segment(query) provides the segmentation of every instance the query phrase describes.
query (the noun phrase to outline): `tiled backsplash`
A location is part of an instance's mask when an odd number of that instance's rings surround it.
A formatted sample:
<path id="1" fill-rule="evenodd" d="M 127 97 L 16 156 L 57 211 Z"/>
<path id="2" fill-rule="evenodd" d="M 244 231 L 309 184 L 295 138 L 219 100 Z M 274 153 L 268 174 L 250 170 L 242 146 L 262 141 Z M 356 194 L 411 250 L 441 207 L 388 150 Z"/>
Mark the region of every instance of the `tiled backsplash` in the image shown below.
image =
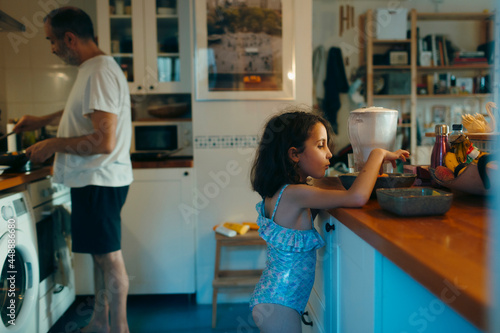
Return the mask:
<path id="1" fill-rule="evenodd" d="M 194 148 L 199 149 L 208 149 L 231 148 L 239 148 L 244 147 L 246 148 L 257 147 L 258 140 L 256 135 L 225 135 L 221 136 L 213 135 L 208 136 L 196 136 L 194 140 Z"/>

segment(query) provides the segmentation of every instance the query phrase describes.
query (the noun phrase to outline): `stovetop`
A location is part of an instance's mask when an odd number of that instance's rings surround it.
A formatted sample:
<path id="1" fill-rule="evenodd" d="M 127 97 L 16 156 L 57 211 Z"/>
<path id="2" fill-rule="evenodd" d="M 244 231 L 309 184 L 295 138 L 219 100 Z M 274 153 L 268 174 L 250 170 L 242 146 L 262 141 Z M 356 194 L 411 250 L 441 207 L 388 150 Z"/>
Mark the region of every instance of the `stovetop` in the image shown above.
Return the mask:
<path id="1" fill-rule="evenodd" d="M 6 169 L 3 173 L 6 174 L 20 174 L 35 171 L 43 168 L 50 165 L 51 164 L 33 164 L 29 161 L 24 165 L 25 166 Z"/>

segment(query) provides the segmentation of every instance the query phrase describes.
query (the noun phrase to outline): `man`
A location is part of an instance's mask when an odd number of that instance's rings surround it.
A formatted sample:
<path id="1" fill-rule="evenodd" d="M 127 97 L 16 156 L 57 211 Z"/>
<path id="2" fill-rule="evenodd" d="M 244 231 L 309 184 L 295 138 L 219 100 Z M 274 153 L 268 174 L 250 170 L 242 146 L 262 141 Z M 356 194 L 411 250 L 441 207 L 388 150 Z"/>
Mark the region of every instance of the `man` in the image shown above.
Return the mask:
<path id="1" fill-rule="evenodd" d="M 59 123 L 57 137 L 41 141 L 29 147 L 25 152 L 33 163 L 43 162 L 54 154 L 54 181 L 71 187 L 72 207 L 72 235 L 74 252 L 89 253 L 93 256 L 95 291 L 96 298 L 93 315 L 89 323 L 81 332 L 129 332 L 126 316 L 126 301 L 129 283 L 121 251 L 121 226 L 120 213 L 133 177 L 129 153 L 131 137 L 131 112 L 128 85 L 124 75 L 113 58 L 104 54 L 95 43 L 93 27 L 90 17 L 80 9 L 72 7 L 64 7 L 52 11 L 46 17 L 44 26 L 46 37 L 50 42 L 52 52 L 68 64 L 78 66 L 78 75 L 63 111 L 40 117 L 24 116 L 14 128 L 15 133 L 33 130 L 49 124 Z"/>

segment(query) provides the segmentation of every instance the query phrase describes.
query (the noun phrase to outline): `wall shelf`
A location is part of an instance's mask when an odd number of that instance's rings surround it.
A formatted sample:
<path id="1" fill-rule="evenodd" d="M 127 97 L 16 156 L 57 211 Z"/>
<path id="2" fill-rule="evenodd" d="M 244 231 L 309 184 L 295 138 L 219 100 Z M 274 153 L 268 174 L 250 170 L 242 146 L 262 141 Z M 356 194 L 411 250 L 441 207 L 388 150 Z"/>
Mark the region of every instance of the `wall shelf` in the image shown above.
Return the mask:
<path id="1" fill-rule="evenodd" d="M 492 28 L 495 17 L 494 13 L 472 13 L 468 12 L 460 13 L 419 13 L 414 9 L 408 11 L 407 21 L 410 34 L 410 39 L 392 40 L 378 40 L 374 28 L 376 24 L 374 10 L 369 10 L 359 18 L 360 30 L 366 32 L 359 40 L 362 50 L 360 57 L 360 64 L 366 64 L 366 86 L 365 90 L 367 105 L 374 105 L 374 100 L 385 100 L 400 101 L 401 115 L 406 118 L 407 123 L 401 124 L 397 127 L 405 130 L 405 136 L 409 139 L 403 148 L 408 149 L 415 157 L 417 149 L 417 102 L 441 100 L 445 103 L 450 103 L 449 99 L 458 99 L 463 100 L 469 98 L 479 99 L 480 106 L 486 99 L 491 98 L 492 94 L 447 94 L 417 95 L 417 86 L 419 76 L 425 77 L 437 73 L 449 73 L 457 76 L 461 75 L 469 77 L 488 74 L 493 68 L 491 64 L 481 63 L 476 63 L 460 65 L 432 66 L 417 66 L 418 51 L 417 23 L 424 21 L 479 21 L 477 40 L 477 46 L 493 39 Z M 409 94 L 392 94 L 380 95 L 374 93 L 374 81 L 385 72 L 389 75 L 398 71 L 409 73 L 409 84 L 411 89 Z M 408 65 L 375 65 L 373 61 L 375 49 L 379 55 L 392 49 L 402 49 L 408 51 Z M 434 33 L 439 34 L 439 30 Z"/>
<path id="2" fill-rule="evenodd" d="M 373 95 L 373 99 L 407 99 L 411 98 L 411 95 Z"/>
<path id="3" fill-rule="evenodd" d="M 373 70 L 407 70 L 411 69 L 411 66 L 409 65 L 374 65 L 373 68 Z"/>
<path id="4" fill-rule="evenodd" d="M 451 70 L 455 71 L 460 70 L 469 70 L 473 69 L 484 70 L 489 70 L 493 68 L 493 65 L 485 64 L 466 64 L 468 65 L 463 65 L 435 66 L 419 66 L 417 67 L 418 71 L 432 71 Z"/>
<path id="5" fill-rule="evenodd" d="M 430 99 L 434 98 L 438 99 L 455 98 L 489 98 L 493 95 L 489 94 L 435 94 L 433 95 L 418 95 L 417 98 L 420 99 Z"/>

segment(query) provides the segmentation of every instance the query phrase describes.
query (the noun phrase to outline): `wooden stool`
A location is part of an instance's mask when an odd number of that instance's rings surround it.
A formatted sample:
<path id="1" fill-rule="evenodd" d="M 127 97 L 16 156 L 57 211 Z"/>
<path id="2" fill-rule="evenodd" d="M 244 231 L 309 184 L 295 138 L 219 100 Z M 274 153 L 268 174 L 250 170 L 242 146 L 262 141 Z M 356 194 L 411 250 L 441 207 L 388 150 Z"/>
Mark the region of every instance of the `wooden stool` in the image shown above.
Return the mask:
<path id="1" fill-rule="evenodd" d="M 255 287 L 263 271 L 258 269 L 250 270 L 220 270 L 220 262 L 221 248 L 224 246 L 230 247 L 256 245 L 266 245 L 266 243 L 259 235 L 257 231 L 253 230 L 250 230 L 243 235 L 238 235 L 234 237 L 228 237 L 215 233 L 216 244 L 215 268 L 213 281 L 212 318 L 212 328 L 215 328 L 217 316 L 217 296 L 220 289 L 253 288 Z"/>

